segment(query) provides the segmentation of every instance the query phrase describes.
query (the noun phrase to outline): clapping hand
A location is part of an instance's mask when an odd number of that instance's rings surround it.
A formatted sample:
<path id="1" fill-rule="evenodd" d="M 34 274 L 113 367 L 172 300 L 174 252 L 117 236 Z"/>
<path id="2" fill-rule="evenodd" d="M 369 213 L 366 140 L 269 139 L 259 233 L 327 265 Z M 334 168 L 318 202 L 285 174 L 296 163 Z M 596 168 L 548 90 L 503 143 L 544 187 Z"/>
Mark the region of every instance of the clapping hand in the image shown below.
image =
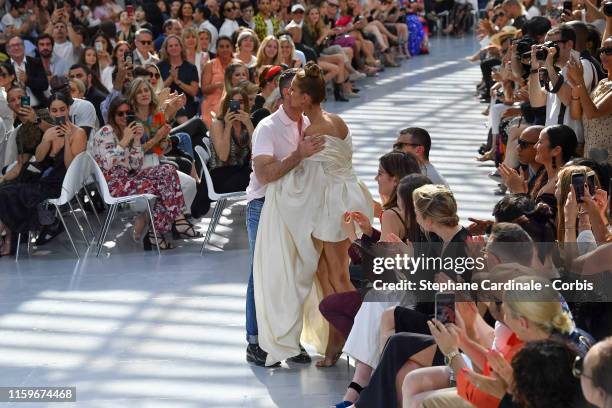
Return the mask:
<path id="1" fill-rule="evenodd" d="M 515 169 L 513 169 L 502 163 L 498 169 L 504 183 L 512 193 L 528 193 L 528 183 L 525 179 L 525 175 L 521 166 L 518 173 Z"/>
<path id="2" fill-rule="evenodd" d="M 470 369 L 464 367 L 463 371 L 467 377 L 470 383 L 480 390 L 499 399 L 503 398 L 507 391 L 507 384 L 494 372 L 492 377 L 485 376 L 477 373 Z"/>
<path id="3" fill-rule="evenodd" d="M 356 230 L 352 215 L 352 213 L 347 211 L 348 212 L 344 212 L 341 225 L 342 229 L 345 233 L 347 236 L 349 240 L 354 241 L 357 239 Z"/>

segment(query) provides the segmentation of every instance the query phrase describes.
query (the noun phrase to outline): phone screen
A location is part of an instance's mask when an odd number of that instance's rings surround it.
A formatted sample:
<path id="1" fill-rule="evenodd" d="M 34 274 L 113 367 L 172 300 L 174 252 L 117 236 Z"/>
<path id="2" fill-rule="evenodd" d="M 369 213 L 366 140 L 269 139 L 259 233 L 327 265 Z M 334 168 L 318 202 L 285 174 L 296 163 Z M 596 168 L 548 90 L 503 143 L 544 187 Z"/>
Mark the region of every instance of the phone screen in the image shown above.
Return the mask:
<path id="1" fill-rule="evenodd" d="M 30 106 L 30 97 L 28 96 L 22 96 L 20 102 L 21 106 L 25 107 L 26 106 Z"/>
<path id="2" fill-rule="evenodd" d="M 435 296 L 435 318 L 443 324 L 456 323 L 455 312 L 455 293 L 437 293 Z"/>
<path id="3" fill-rule="evenodd" d="M 589 191 L 590 196 L 594 196 L 596 191 L 595 178 L 595 173 L 593 172 L 591 172 L 587 174 L 587 183 Z"/>
<path id="4" fill-rule="evenodd" d="M 583 203 L 584 189 L 585 178 L 584 174 L 573 174 L 571 178 L 571 181 L 573 186 L 576 193 L 576 199 L 578 203 Z"/>
<path id="5" fill-rule="evenodd" d="M 127 5 L 126 8 L 127 13 L 130 18 L 133 17 L 134 12 L 134 8 L 133 5 Z"/>
<path id="6" fill-rule="evenodd" d="M 571 12 L 573 8 L 572 5 L 572 1 L 564 1 L 563 4 L 563 9 Z"/>

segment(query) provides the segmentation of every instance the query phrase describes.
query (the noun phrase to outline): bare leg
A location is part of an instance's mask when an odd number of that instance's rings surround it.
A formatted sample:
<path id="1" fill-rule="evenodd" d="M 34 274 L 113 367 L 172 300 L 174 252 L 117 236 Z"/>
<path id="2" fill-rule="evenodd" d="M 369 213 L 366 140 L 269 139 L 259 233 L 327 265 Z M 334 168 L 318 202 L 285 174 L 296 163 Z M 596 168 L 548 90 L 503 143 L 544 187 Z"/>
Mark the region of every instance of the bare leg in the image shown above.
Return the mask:
<path id="1" fill-rule="evenodd" d="M 326 61 L 320 58 L 318 61 L 319 66 L 322 68 L 325 73 L 324 78 L 326 82 L 330 81 L 334 79 L 338 76 L 339 68 L 333 64 Z"/>
<path id="2" fill-rule="evenodd" d="M 402 391 L 402 404 L 403 408 L 412 408 L 420 407 L 421 402 L 429 395 L 429 391 L 445 388 L 450 386 L 449 381 L 450 374 L 447 367 L 427 367 L 419 370 L 408 373 L 405 377 L 401 387 Z"/>
<path id="3" fill-rule="evenodd" d="M 403 398 L 403 385 L 405 377 L 415 370 L 421 368 L 421 365 L 413 361 L 410 360 L 404 364 L 397 373 L 395 382 L 397 393 L 398 406 L 402 406 L 401 405 Z"/>
<path id="4" fill-rule="evenodd" d="M 350 242 L 348 239 L 343 241 L 334 243 L 330 242 L 324 242 L 324 248 L 323 252 L 326 260 L 329 273 L 329 280 L 333 289 L 334 293 L 342 293 L 352 291 L 356 290 L 355 289 L 350 280 L 349 272 L 348 272 L 350 260 L 348 254 L 348 250 L 350 246 Z"/>
<path id="5" fill-rule="evenodd" d="M 369 383 L 373 369 L 373 368 L 362 362 L 356 359 L 356 363 L 354 375 L 352 381 L 356 383 L 365 388 Z M 347 388 L 347 390 L 343 397 L 343 401 L 349 401 L 354 402 L 358 399 L 359 395 L 355 390 L 351 388 Z"/>

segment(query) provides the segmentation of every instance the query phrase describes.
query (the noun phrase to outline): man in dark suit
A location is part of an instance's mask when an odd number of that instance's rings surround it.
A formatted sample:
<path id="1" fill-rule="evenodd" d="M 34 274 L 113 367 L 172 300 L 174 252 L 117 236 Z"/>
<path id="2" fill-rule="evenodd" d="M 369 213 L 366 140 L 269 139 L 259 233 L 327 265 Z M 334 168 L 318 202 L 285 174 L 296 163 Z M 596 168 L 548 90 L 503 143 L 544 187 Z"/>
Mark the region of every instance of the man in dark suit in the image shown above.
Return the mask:
<path id="1" fill-rule="evenodd" d="M 42 65 L 41 61 L 35 58 L 25 56 L 25 50 L 23 40 L 18 36 L 13 36 L 8 41 L 6 47 L 8 55 L 11 57 L 11 62 L 15 69 L 17 81 L 27 88 L 28 93 L 32 98 L 31 105 L 34 107 L 46 107 L 47 101 L 44 93 L 49 87 L 48 81 L 45 70 Z"/>

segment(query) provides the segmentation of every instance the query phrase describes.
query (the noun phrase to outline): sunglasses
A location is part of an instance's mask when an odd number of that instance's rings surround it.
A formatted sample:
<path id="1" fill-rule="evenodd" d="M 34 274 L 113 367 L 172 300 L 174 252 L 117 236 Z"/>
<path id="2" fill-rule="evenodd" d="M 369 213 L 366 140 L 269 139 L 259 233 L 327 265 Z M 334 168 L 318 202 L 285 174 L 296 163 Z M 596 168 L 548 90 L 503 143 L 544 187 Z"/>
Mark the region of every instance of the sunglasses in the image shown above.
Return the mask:
<path id="1" fill-rule="evenodd" d="M 152 41 L 143 40 L 139 40 L 140 43 L 144 45 L 151 45 L 152 43 Z"/>
<path id="2" fill-rule="evenodd" d="M 228 8 L 224 8 L 224 11 L 228 12 L 233 11 L 236 9 L 233 7 L 226 7 Z"/>
<path id="3" fill-rule="evenodd" d="M 160 77 L 160 74 L 158 73 L 153 73 L 149 72 L 148 75 L 149 77 L 153 77 L 157 79 L 161 78 Z"/>
<path id="4" fill-rule="evenodd" d="M 575 378 L 585 377 L 586 378 L 591 379 L 593 378 L 584 374 L 584 361 L 582 357 L 580 356 L 576 356 L 572 368 L 572 373 Z"/>
<path id="5" fill-rule="evenodd" d="M 123 116 L 127 116 L 129 112 L 130 111 L 125 110 L 123 111 L 118 111 L 116 112 L 116 116 L 123 117 Z"/>
<path id="6" fill-rule="evenodd" d="M 519 139 L 518 142 L 518 146 L 522 149 L 524 149 L 528 147 L 536 144 L 536 142 L 531 142 L 521 139 Z"/>
<path id="7" fill-rule="evenodd" d="M 339 7 L 339 4 L 332 3 L 328 3 L 328 6 L 331 7 Z"/>
<path id="8" fill-rule="evenodd" d="M 393 149 L 396 150 L 403 150 L 401 149 L 405 146 L 410 146 L 414 147 L 421 146 L 420 144 L 410 143 L 402 142 L 398 142 L 393 145 Z"/>
<path id="9" fill-rule="evenodd" d="M 5 78 L 9 76 L 9 74 L 5 72 L 0 72 L 0 77 Z"/>
<path id="10" fill-rule="evenodd" d="M 598 54 L 605 54 L 607 56 L 611 56 L 612 54 L 612 47 L 606 47 L 598 50 Z"/>

